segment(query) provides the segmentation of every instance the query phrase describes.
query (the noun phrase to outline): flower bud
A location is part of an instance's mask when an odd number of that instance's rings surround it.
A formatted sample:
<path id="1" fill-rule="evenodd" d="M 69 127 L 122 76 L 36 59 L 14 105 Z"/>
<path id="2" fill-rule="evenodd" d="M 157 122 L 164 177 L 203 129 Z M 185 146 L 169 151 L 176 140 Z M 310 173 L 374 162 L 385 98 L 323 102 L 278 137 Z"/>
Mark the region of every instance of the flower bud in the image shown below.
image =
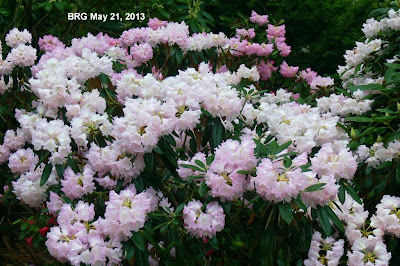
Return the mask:
<path id="1" fill-rule="evenodd" d="M 33 236 L 30 237 L 25 239 L 28 244 L 32 246 L 33 244 L 32 239 L 33 241 Z"/>
<path id="2" fill-rule="evenodd" d="M 355 128 L 351 128 L 350 137 L 351 135 L 352 140 L 356 140 L 357 138 L 357 134 L 355 130 L 353 129 Z"/>
<path id="3" fill-rule="evenodd" d="M 50 228 L 47 226 L 40 228 L 39 231 L 42 236 L 45 237 Z"/>

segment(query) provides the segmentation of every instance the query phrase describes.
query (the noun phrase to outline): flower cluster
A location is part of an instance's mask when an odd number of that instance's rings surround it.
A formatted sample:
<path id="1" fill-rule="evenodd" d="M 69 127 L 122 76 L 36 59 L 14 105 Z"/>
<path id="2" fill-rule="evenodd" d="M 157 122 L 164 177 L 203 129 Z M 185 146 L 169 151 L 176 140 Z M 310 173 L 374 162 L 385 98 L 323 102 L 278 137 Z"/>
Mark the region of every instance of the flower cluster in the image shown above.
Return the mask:
<path id="1" fill-rule="evenodd" d="M 322 238 L 321 233 L 317 231 L 313 234 L 308 255 L 308 259 L 304 261 L 304 266 L 334 265 L 338 265 L 340 259 L 344 253 L 344 240 L 341 239 L 336 242 L 334 238 L 330 237 L 324 239 Z"/>
<path id="2" fill-rule="evenodd" d="M 333 210 L 329 214 L 337 227 L 337 216 L 343 223 L 346 240 L 350 246 L 347 253 L 350 265 L 388 263 L 391 256 L 383 240 L 384 234 L 400 235 L 399 198 L 385 195 L 371 219 L 368 212 L 347 193 L 344 202 L 338 187 L 351 186 L 359 163 L 364 161 L 371 166 L 396 159 L 400 153 L 399 141 L 394 140 L 385 147 L 380 141 L 371 147 L 359 145 L 356 153 L 349 134 L 338 123 L 346 124 L 345 116 L 363 114 L 371 109 L 373 101 L 365 98 L 371 92 L 356 89 L 352 94 L 330 94 L 335 81 L 310 70 L 288 65 L 284 59 L 292 50 L 286 43 L 286 25 L 271 25 L 267 15 L 260 15 L 253 11 L 250 18 L 255 28 L 237 29 L 235 37 L 211 33 L 190 34 L 187 24 L 150 19 L 148 26 L 124 31 L 118 39 L 102 33 L 73 39 L 69 47 L 50 34 L 39 39 L 39 47 L 44 53 L 36 63 L 36 50 L 30 46 L 32 36 L 26 31 L 13 30 L 6 36 L 6 44 L 12 48 L 5 60 L 0 60 L 0 92 L 10 98 L 13 86 L 34 99 L 25 106 L 14 110 L 18 125 L 6 132 L 0 146 L 0 162 L 9 173 L 5 193 L 32 207 L 40 207 L 44 202 L 49 212 L 57 217 L 58 224 L 52 227 L 46 236 L 46 245 L 51 255 L 64 264 L 120 265 L 133 249 L 142 252 L 152 265 L 163 261 L 164 256 L 175 255 L 175 246 L 179 258 L 182 244 L 202 239 L 205 246 L 213 239 L 212 246 L 224 245 L 230 241 L 218 241 L 217 236 L 234 232 L 225 224 L 243 220 L 241 215 L 250 214 L 245 231 L 254 227 L 253 221 L 264 207 L 263 218 L 270 205 L 277 204 L 279 208 L 273 207 L 268 219 L 273 224 L 282 217 L 288 223 L 294 212 L 306 219 L 312 218 L 323 224 L 322 215 L 308 216 L 306 209 Z M 305 265 L 337 265 L 344 252 L 344 241 L 315 232 Z M 384 41 L 369 39 L 345 54 L 347 66 L 341 68 L 342 74 L 353 73 L 364 60 L 384 47 Z M 356 77 L 343 86 L 383 81 L 372 75 L 367 77 Z M 20 80 L 9 76 L 13 68 L 27 69 L 32 75 Z M 368 21 L 368 33 L 385 30 L 381 21 Z M 273 77 L 285 82 L 289 89 L 269 85 Z M 204 62 L 192 63 L 197 54 L 213 54 Z M 233 246 L 247 249 L 237 233 Z M 179 62 L 173 75 L 166 70 L 174 61 Z M 165 51 L 165 66 L 156 62 Z M 397 13 L 390 12 L 389 19 L 397 19 Z M 304 208 L 304 212 L 294 209 L 295 204 Z M 146 250 L 154 253 L 147 258 Z"/>
<path id="3" fill-rule="evenodd" d="M 390 142 L 386 149 L 382 142 L 378 142 L 374 143 L 370 148 L 365 145 L 361 145 L 358 147 L 357 154 L 360 160 L 366 162 L 370 166 L 375 168 L 384 162 L 388 162 L 399 157 L 400 151 L 400 143 L 397 139 L 396 141 Z"/>
<path id="4" fill-rule="evenodd" d="M 206 237 L 212 238 L 215 234 L 223 229 L 225 225 L 225 215 L 221 206 L 216 201 L 208 203 L 204 212 L 202 209 L 203 204 L 199 201 L 191 201 L 184 207 L 183 211 L 183 215 L 185 227 L 191 235 L 195 236 L 199 238 Z"/>

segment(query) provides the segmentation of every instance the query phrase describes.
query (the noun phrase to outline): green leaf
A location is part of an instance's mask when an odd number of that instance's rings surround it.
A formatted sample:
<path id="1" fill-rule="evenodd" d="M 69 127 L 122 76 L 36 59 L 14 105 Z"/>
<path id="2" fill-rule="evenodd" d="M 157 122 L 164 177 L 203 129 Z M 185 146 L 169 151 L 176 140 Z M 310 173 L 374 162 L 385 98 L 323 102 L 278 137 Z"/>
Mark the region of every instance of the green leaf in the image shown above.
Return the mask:
<path id="1" fill-rule="evenodd" d="M 205 177 L 203 176 L 205 175 L 197 175 L 193 176 L 189 176 L 185 178 L 190 181 L 197 180 Z"/>
<path id="2" fill-rule="evenodd" d="M 323 187 L 327 184 L 325 183 L 318 183 L 313 185 L 312 185 L 308 187 L 303 191 L 308 192 L 312 192 L 316 191 L 323 190 Z"/>
<path id="3" fill-rule="evenodd" d="M 400 182 L 400 164 L 398 164 L 396 168 L 396 179 L 399 184 Z"/>
<path id="4" fill-rule="evenodd" d="M 339 192 L 338 195 L 339 201 L 343 204 L 345 201 L 345 196 L 346 196 L 344 187 L 342 184 L 339 188 Z"/>
<path id="5" fill-rule="evenodd" d="M 255 173 L 255 171 L 253 170 L 247 171 L 249 170 L 238 170 L 237 172 L 238 174 L 242 174 L 246 175 Z"/>
<path id="6" fill-rule="evenodd" d="M 185 205 L 185 202 L 184 202 L 179 205 L 178 206 L 175 211 L 176 214 L 179 214 L 183 209 Z"/>
<path id="7" fill-rule="evenodd" d="M 170 14 L 165 10 L 163 8 L 159 8 L 158 10 L 162 15 L 168 19 L 170 18 Z"/>
<path id="8" fill-rule="evenodd" d="M 341 221 L 335 213 L 331 208 L 330 206 L 326 206 L 324 207 L 329 216 L 330 219 L 340 231 L 344 232 L 345 230 L 343 225 Z"/>
<path id="9" fill-rule="evenodd" d="M 245 206 L 247 207 L 251 205 L 253 203 L 260 198 L 260 195 L 256 195 L 256 196 L 251 199 L 251 200 L 247 202 Z"/>
<path id="10" fill-rule="evenodd" d="M 362 204 L 362 201 L 358 195 L 356 191 L 348 182 L 341 178 L 340 183 L 341 181 L 344 188 L 353 199 L 360 204 Z"/>
<path id="11" fill-rule="evenodd" d="M 179 166 L 183 168 L 186 168 L 194 170 L 194 171 L 205 172 L 204 169 L 201 168 L 195 165 L 187 164 L 180 164 Z"/>
<path id="12" fill-rule="evenodd" d="M 349 90 L 352 92 L 354 92 L 358 90 L 380 90 L 386 88 L 383 85 L 374 83 L 370 83 L 372 84 L 363 85 L 359 85 L 353 86 L 348 87 L 348 91 Z"/>
<path id="13" fill-rule="evenodd" d="M 209 239 L 209 242 L 212 247 L 217 250 L 219 250 L 219 246 L 218 239 L 214 236 L 213 238 Z"/>
<path id="14" fill-rule="evenodd" d="M 22 219 L 18 219 L 11 224 L 14 225 L 22 221 Z"/>
<path id="15" fill-rule="evenodd" d="M 294 201 L 300 208 L 306 212 L 307 212 L 307 207 L 300 198 L 299 196 L 296 200 L 295 198 Z"/>
<path id="16" fill-rule="evenodd" d="M 268 150 L 263 143 L 262 143 L 257 139 L 253 138 L 255 139 L 253 139 L 257 146 L 258 149 L 259 147 L 261 154 L 262 155 L 268 156 L 267 155 L 269 154 Z"/>
<path id="17" fill-rule="evenodd" d="M 100 80 L 103 84 L 108 85 L 109 81 L 109 80 L 108 76 L 103 73 L 102 73 L 98 76 Z"/>
<path id="18" fill-rule="evenodd" d="M 368 18 L 377 17 L 382 15 L 387 14 L 390 9 L 389 7 L 385 8 L 379 8 L 372 11 L 368 16 Z"/>
<path id="19" fill-rule="evenodd" d="M 201 197 L 205 197 L 206 194 L 208 190 L 208 188 L 205 181 L 203 181 L 200 186 L 199 189 L 200 198 Z"/>
<path id="20" fill-rule="evenodd" d="M 131 238 L 136 246 L 138 248 L 142 251 L 146 250 L 145 249 L 145 245 L 144 240 L 141 234 L 137 232 L 135 232 L 132 236 L 132 238 Z"/>
<path id="21" fill-rule="evenodd" d="M 388 161 L 389 162 L 385 162 L 377 166 L 376 169 L 382 169 L 387 167 L 392 166 L 392 162 Z"/>
<path id="22" fill-rule="evenodd" d="M 75 173 L 79 173 L 80 171 L 80 170 L 76 162 L 69 157 L 67 157 L 67 163 Z"/>
<path id="23" fill-rule="evenodd" d="M 278 206 L 280 213 L 282 217 L 289 226 L 293 218 L 292 208 L 290 204 L 288 203 L 279 203 Z"/>
<path id="24" fill-rule="evenodd" d="M 64 3 L 62 2 L 54 2 L 55 5 L 57 9 L 61 12 L 65 11 L 64 10 Z"/>
<path id="25" fill-rule="evenodd" d="M 202 161 L 201 163 L 201 161 L 196 159 L 195 162 L 195 163 L 203 169 L 206 169 L 206 167 Z"/>
<path id="26" fill-rule="evenodd" d="M 223 140 L 224 130 L 224 128 L 219 118 L 218 118 L 213 119 L 213 120 L 211 132 L 211 137 L 210 141 L 211 149 L 213 150 L 221 144 Z"/>
<path id="27" fill-rule="evenodd" d="M 37 167 L 43 162 L 45 161 L 43 160 L 46 160 L 50 154 L 49 150 L 48 152 L 47 150 L 42 156 L 38 162 L 35 167 L 35 171 Z"/>
<path id="28" fill-rule="evenodd" d="M 208 13 L 205 11 L 201 11 L 202 15 L 212 22 L 214 22 L 214 18 Z"/>
<path id="29" fill-rule="evenodd" d="M 58 178 L 63 178 L 63 175 L 65 170 L 65 166 L 63 165 L 57 165 L 55 166 L 58 176 L 60 177 Z"/>
<path id="30" fill-rule="evenodd" d="M 97 200 L 98 204 L 98 209 L 100 212 L 104 212 L 105 210 L 105 205 L 104 200 L 101 194 L 100 193 Z"/>
<path id="31" fill-rule="evenodd" d="M 372 133 L 375 129 L 375 127 L 370 127 L 372 128 L 369 128 L 360 134 L 358 137 L 359 138 L 363 137 Z"/>
<path id="32" fill-rule="evenodd" d="M 207 166 L 212 165 L 210 164 L 214 161 L 215 155 L 211 155 L 207 157 L 206 162 Z"/>
<path id="33" fill-rule="evenodd" d="M 51 164 L 47 164 L 44 168 L 42 174 L 40 182 L 40 186 L 43 186 L 47 181 L 50 175 L 52 170 L 52 166 Z"/>
<path id="34" fill-rule="evenodd" d="M 322 229 L 327 236 L 330 236 L 332 232 L 331 230 L 331 226 L 329 220 L 328 214 L 326 210 L 323 207 L 319 206 L 318 206 L 316 210 L 317 216 L 318 216 L 319 224 L 320 224 Z"/>
<path id="35" fill-rule="evenodd" d="M 396 63 L 385 63 L 383 64 L 389 67 L 389 68 L 400 69 L 400 64 Z"/>
<path id="36" fill-rule="evenodd" d="M 287 148 L 291 145 L 292 141 L 289 141 L 281 145 L 275 150 L 275 154 L 278 154 Z"/>
<path id="37" fill-rule="evenodd" d="M 357 122 L 374 122 L 374 119 L 372 118 L 366 117 L 356 116 L 354 117 L 346 117 L 345 119 L 346 121 Z"/>
<path id="38" fill-rule="evenodd" d="M 29 224 L 30 223 L 22 223 L 20 227 L 21 230 L 26 230 L 28 228 Z"/>
<path id="39" fill-rule="evenodd" d="M 52 9 L 53 5 L 50 1 L 47 5 L 46 3 L 45 10 L 46 11 L 50 11 Z"/>
<path id="40" fill-rule="evenodd" d="M 132 259 L 134 255 L 134 246 L 132 242 L 132 241 L 129 240 L 123 244 L 123 250 L 125 254 L 124 256 L 127 261 L 128 259 L 128 261 Z"/>
<path id="41" fill-rule="evenodd" d="M 372 119 L 377 122 L 382 123 L 390 122 L 392 120 L 398 118 L 395 116 L 383 116 L 379 117 L 376 117 Z"/>
<path id="42" fill-rule="evenodd" d="M 286 168 L 288 168 L 292 165 L 292 161 L 289 157 L 285 157 L 284 160 L 284 162 L 283 163 Z"/>

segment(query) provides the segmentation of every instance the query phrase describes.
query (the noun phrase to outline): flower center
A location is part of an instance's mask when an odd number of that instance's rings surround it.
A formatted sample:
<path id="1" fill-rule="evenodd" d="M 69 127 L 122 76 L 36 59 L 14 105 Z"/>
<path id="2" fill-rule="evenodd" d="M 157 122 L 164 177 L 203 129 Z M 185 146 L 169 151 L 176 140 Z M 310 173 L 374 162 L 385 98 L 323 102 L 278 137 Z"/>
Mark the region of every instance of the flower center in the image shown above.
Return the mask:
<path id="1" fill-rule="evenodd" d="M 281 174 L 277 173 L 277 181 L 282 181 L 287 182 L 290 180 L 287 178 L 287 174 L 285 173 Z"/>
<path id="2" fill-rule="evenodd" d="M 224 172 L 221 174 L 224 179 L 225 179 L 226 183 L 230 186 L 232 186 L 232 180 L 231 180 L 226 172 Z"/>
<path id="3" fill-rule="evenodd" d="M 83 187 L 84 183 L 83 182 L 83 175 L 82 175 L 78 178 L 77 183 L 78 185 L 82 187 Z"/>
<path id="4" fill-rule="evenodd" d="M 370 263 L 374 263 L 376 261 L 377 257 L 374 251 L 370 252 L 369 252 L 365 250 L 364 251 L 364 256 L 362 261 L 365 263 L 372 262 Z"/>
<path id="5" fill-rule="evenodd" d="M 390 215 L 391 214 L 397 215 L 396 216 L 400 221 L 400 209 L 398 209 L 394 207 L 394 210 L 390 211 Z"/>
<path id="6" fill-rule="evenodd" d="M 140 128 L 138 132 L 141 136 L 142 135 L 146 133 L 146 130 L 145 130 L 147 126 L 144 126 Z"/>
<path id="7" fill-rule="evenodd" d="M 123 203 L 122 205 L 127 207 L 130 208 L 132 207 L 132 203 L 130 199 L 126 199 Z"/>
<path id="8" fill-rule="evenodd" d="M 329 157 L 329 162 L 338 162 L 340 158 L 340 156 L 335 154 L 331 155 Z"/>
<path id="9" fill-rule="evenodd" d="M 178 118 L 180 118 L 184 112 L 189 110 L 188 106 L 184 105 L 180 106 L 179 105 L 177 113 L 174 115 Z"/>

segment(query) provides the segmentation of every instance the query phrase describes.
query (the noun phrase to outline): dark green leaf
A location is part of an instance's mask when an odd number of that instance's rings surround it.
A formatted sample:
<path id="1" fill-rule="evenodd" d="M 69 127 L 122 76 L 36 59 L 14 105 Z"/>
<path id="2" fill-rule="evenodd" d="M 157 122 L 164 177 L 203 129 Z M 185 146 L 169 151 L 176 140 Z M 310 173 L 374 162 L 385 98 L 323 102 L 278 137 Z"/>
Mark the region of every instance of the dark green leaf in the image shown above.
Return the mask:
<path id="1" fill-rule="evenodd" d="M 292 141 L 289 141 L 281 145 L 275 150 L 275 154 L 278 154 L 289 147 L 291 145 Z"/>
<path id="2" fill-rule="evenodd" d="M 362 204 L 362 202 L 355 189 L 348 183 L 343 179 L 340 180 L 344 183 L 343 184 L 344 188 L 353 199 L 360 204 Z"/>
<path id="3" fill-rule="evenodd" d="M 386 88 L 383 85 L 374 83 L 370 83 L 372 84 L 363 85 L 359 85 L 353 86 L 348 87 L 348 91 L 349 90 L 352 92 L 354 92 L 358 90 L 380 90 Z"/>
<path id="4" fill-rule="evenodd" d="M 30 223 L 22 223 L 20 227 L 21 230 L 26 230 L 28 228 L 29 224 Z"/>
<path id="5" fill-rule="evenodd" d="M 123 249 L 125 256 L 124 256 L 127 261 L 128 259 L 128 261 L 132 259 L 134 254 L 134 246 L 131 240 L 129 240 L 123 244 Z"/>
<path id="6" fill-rule="evenodd" d="M 332 233 L 330 224 L 328 214 L 324 208 L 320 206 L 317 207 L 316 212 L 318 217 L 319 223 L 320 224 L 323 231 L 327 236 L 330 236 L 331 234 Z"/>
<path id="7" fill-rule="evenodd" d="M 330 206 L 326 206 L 324 207 L 329 216 L 330 219 L 340 231 L 344 232 L 345 230 L 343 225 L 341 221 L 337 216 L 333 210 L 332 210 Z"/>
<path id="8" fill-rule="evenodd" d="M 294 201 L 300 208 L 306 212 L 307 212 L 307 207 L 300 198 L 299 196 L 296 200 L 295 198 Z"/>
<path id="9" fill-rule="evenodd" d="M 44 168 L 42 173 L 40 182 L 40 186 L 43 186 L 47 181 L 50 175 L 52 170 L 52 166 L 51 164 L 47 164 Z"/>
<path id="10" fill-rule="evenodd" d="M 195 163 L 203 169 L 206 169 L 206 167 L 202 161 L 201 163 L 201 161 L 196 159 L 195 162 Z"/>
<path id="11" fill-rule="evenodd" d="M 132 238 L 131 238 L 136 246 L 137 247 L 142 251 L 146 250 L 145 249 L 145 245 L 144 240 L 141 234 L 137 232 L 135 232 L 132 236 Z"/>
<path id="12" fill-rule="evenodd" d="M 206 194 L 208 190 L 208 188 L 205 181 L 203 181 L 200 186 L 199 191 L 200 197 L 205 197 Z"/>
<path id="13" fill-rule="evenodd" d="M 354 117 L 346 117 L 345 119 L 346 121 L 359 122 L 374 122 L 374 119 L 372 118 L 366 117 L 356 116 Z"/>
<path id="14" fill-rule="evenodd" d="M 293 215 L 291 205 L 288 203 L 279 203 L 278 206 L 280 213 L 282 217 L 289 226 L 293 218 Z"/>
<path id="15" fill-rule="evenodd" d="M 323 190 L 323 187 L 327 184 L 325 183 L 318 183 L 313 185 L 312 185 L 308 187 L 303 191 L 308 192 L 312 192 L 316 191 Z"/>
<path id="16" fill-rule="evenodd" d="M 195 165 L 187 164 L 180 164 L 179 166 L 183 168 L 186 168 L 191 169 L 195 171 L 204 172 L 204 169 L 201 168 Z"/>
<path id="17" fill-rule="evenodd" d="M 396 179 L 399 184 L 400 182 L 400 164 L 398 164 L 396 168 Z"/>
<path id="18" fill-rule="evenodd" d="M 223 140 L 224 134 L 224 128 L 219 118 L 215 118 L 212 123 L 211 136 L 210 143 L 212 151 L 213 150 L 221 144 Z"/>
<path id="19" fill-rule="evenodd" d="M 206 163 L 208 166 L 211 165 L 212 162 L 214 161 L 215 155 L 211 155 L 207 157 L 206 162 Z"/>
<path id="20" fill-rule="evenodd" d="M 37 167 L 43 162 L 47 159 L 50 154 L 49 150 L 48 152 L 47 150 L 41 157 L 37 164 L 36 163 L 35 169 L 35 171 Z"/>
<path id="21" fill-rule="evenodd" d="M 345 197 L 346 193 L 345 195 L 345 190 L 343 185 L 342 184 L 339 188 L 339 192 L 338 195 L 339 201 L 343 204 L 345 201 Z"/>
<path id="22" fill-rule="evenodd" d="M 67 163 L 75 173 L 79 173 L 80 171 L 80 170 L 76 162 L 69 157 L 67 159 Z"/>
<path id="23" fill-rule="evenodd" d="M 65 166 L 63 165 L 57 165 L 55 166 L 58 176 L 60 177 L 58 178 L 63 178 L 63 175 L 65 170 Z"/>
<path id="24" fill-rule="evenodd" d="M 217 250 L 219 250 L 219 246 L 218 239 L 214 236 L 213 238 L 209 239 L 209 242 L 212 247 Z"/>

